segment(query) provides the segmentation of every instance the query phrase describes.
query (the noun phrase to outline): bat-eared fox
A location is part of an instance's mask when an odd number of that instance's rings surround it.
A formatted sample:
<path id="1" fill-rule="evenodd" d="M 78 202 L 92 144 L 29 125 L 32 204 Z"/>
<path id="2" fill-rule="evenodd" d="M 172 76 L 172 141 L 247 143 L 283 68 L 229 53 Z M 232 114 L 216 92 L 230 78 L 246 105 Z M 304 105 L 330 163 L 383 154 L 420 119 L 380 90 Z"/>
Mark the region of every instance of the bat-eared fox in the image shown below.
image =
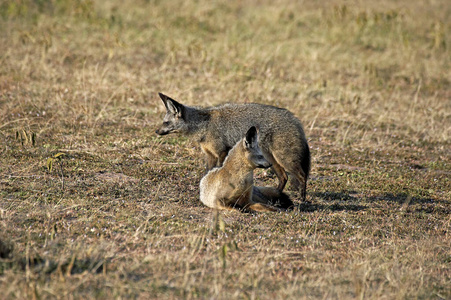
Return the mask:
<path id="1" fill-rule="evenodd" d="M 257 187 L 253 185 L 253 170 L 256 168 L 267 168 L 271 166 L 270 162 L 264 157 L 258 143 L 258 130 L 253 126 L 248 130 L 246 134 L 229 152 L 221 167 L 212 168 L 202 179 L 200 183 L 200 201 L 209 207 L 219 209 L 238 209 L 246 211 L 268 212 L 281 210 L 274 205 L 277 205 L 283 209 L 292 208 L 293 204 L 286 194 L 270 187 Z"/>

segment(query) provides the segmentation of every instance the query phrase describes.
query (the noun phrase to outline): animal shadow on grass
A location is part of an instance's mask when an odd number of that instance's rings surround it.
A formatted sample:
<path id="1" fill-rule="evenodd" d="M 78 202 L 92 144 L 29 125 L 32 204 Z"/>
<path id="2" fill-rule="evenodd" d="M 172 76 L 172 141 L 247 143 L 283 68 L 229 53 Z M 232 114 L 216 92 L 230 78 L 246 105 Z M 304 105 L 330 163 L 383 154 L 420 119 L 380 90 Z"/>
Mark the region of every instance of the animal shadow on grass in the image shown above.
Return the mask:
<path id="1" fill-rule="evenodd" d="M 443 204 L 446 202 L 442 200 L 436 200 L 431 198 L 423 197 L 413 197 L 405 193 L 399 193 L 395 194 L 391 193 L 384 193 L 384 194 L 376 196 L 369 197 L 367 200 L 369 202 L 378 201 L 382 201 L 395 203 L 402 204 L 428 204 L 439 203 Z"/>
<path id="2" fill-rule="evenodd" d="M 413 197 L 405 193 L 400 193 L 396 194 L 390 193 L 382 193 L 382 194 L 369 197 L 361 197 L 353 196 L 358 193 L 354 191 L 341 191 L 339 192 L 316 192 L 309 194 L 314 198 L 319 198 L 321 201 L 308 201 L 299 203 L 297 206 L 300 211 L 306 212 L 310 212 L 322 210 L 327 210 L 335 212 L 340 211 L 359 211 L 367 209 L 370 203 L 383 202 L 401 205 L 405 207 L 414 206 L 416 211 L 422 211 L 426 212 L 441 211 L 445 213 L 451 213 L 451 207 L 446 200 L 435 199 L 424 197 Z"/>
<path id="3" fill-rule="evenodd" d="M 370 203 L 373 202 L 383 202 L 395 204 L 398 204 L 405 208 L 413 207 L 415 211 L 420 211 L 428 213 L 437 212 L 441 213 L 450 214 L 451 212 L 451 202 L 444 199 L 434 199 L 426 197 L 411 196 L 406 193 L 399 193 L 395 194 L 391 193 L 384 193 L 384 194 L 367 198 L 366 201 Z"/>
<path id="4" fill-rule="evenodd" d="M 307 201 L 297 204 L 299 210 L 305 212 L 309 212 L 325 210 L 334 211 L 332 212 L 341 211 L 359 211 L 364 210 L 368 207 L 358 204 L 356 204 L 362 200 L 351 195 L 357 193 L 354 191 L 341 191 L 339 192 L 316 192 L 309 194 L 315 198 L 321 199 L 323 203 L 315 203 Z"/>

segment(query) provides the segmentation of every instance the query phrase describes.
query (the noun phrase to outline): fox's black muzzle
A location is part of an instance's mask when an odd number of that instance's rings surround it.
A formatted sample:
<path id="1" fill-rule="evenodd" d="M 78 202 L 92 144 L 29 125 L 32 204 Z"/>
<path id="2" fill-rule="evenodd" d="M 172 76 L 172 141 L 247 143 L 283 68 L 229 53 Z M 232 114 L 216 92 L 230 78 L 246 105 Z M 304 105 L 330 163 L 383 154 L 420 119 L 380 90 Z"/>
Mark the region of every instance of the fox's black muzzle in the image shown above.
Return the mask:
<path id="1" fill-rule="evenodd" d="M 269 163 L 266 165 L 258 165 L 257 168 L 264 168 L 264 169 L 272 167 L 272 165 L 273 164 Z"/>
<path id="2" fill-rule="evenodd" d="M 158 129 L 154 132 L 157 134 L 161 136 L 166 135 L 170 132 L 166 131 L 163 131 L 159 129 Z"/>

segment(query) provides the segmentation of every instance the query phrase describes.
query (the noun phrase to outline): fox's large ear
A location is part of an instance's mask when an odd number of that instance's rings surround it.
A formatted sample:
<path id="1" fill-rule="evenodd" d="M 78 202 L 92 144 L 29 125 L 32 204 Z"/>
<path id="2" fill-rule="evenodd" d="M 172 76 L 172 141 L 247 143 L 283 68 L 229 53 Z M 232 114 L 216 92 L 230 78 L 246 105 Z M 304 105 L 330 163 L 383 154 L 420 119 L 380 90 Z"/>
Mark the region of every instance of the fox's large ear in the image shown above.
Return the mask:
<path id="1" fill-rule="evenodd" d="M 178 117 L 182 117 L 184 112 L 184 106 L 173 99 L 161 93 L 159 93 L 159 95 L 163 102 L 168 112 L 178 116 Z"/>
<path id="2" fill-rule="evenodd" d="M 258 142 L 258 131 L 256 127 L 254 126 L 252 126 L 247 132 L 244 141 L 245 145 L 247 148 L 251 148 L 256 146 Z"/>

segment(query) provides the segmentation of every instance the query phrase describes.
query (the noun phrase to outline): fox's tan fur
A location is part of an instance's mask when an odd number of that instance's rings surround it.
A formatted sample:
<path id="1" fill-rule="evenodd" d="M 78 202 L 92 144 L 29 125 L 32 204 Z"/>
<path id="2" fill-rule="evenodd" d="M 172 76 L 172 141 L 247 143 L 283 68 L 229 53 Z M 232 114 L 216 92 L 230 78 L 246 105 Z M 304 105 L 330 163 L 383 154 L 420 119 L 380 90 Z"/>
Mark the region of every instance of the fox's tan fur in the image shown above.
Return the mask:
<path id="1" fill-rule="evenodd" d="M 288 179 L 287 172 L 292 175 L 292 182 L 296 188 L 301 185 L 302 198 L 305 199 L 307 183 L 310 170 L 310 150 L 300 121 L 290 111 L 272 106 L 253 103 L 235 104 L 226 104 L 215 107 L 205 108 L 185 106 L 167 96 L 160 93 L 161 98 L 167 109 L 162 126 L 156 130 L 157 134 L 163 135 L 174 132 L 193 136 L 199 143 L 206 157 L 207 171 L 213 168 L 222 166 L 228 152 L 244 135 L 251 126 L 257 126 L 260 130 L 260 145 L 264 155 L 270 163 L 279 180 L 278 190 L 282 192 Z"/>
<path id="2" fill-rule="evenodd" d="M 255 187 L 253 184 L 253 170 L 258 167 L 266 168 L 270 167 L 270 163 L 265 159 L 258 145 L 258 135 L 255 127 L 252 127 L 243 139 L 238 142 L 229 152 L 223 163 L 222 167 L 218 167 L 211 170 L 202 178 L 200 185 L 200 200 L 209 207 L 219 209 L 240 209 L 248 211 L 269 212 L 279 211 L 280 209 L 270 204 L 279 202 L 285 209 L 293 205 L 288 196 L 274 188 L 266 187 Z"/>

